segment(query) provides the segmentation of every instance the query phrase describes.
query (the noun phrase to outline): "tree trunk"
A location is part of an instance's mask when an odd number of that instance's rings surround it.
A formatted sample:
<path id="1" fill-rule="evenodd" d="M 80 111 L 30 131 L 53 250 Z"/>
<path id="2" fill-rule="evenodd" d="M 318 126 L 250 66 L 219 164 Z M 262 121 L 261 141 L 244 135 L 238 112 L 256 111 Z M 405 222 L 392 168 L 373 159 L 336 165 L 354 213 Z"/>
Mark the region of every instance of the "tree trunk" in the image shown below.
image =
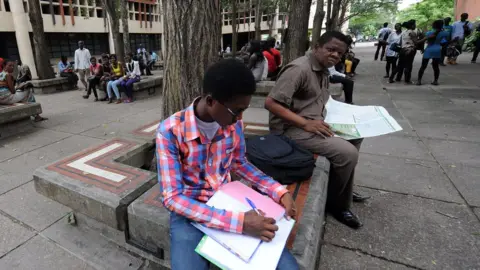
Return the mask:
<path id="1" fill-rule="evenodd" d="M 255 38 L 256 40 L 260 40 L 261 38 L 261 23 L 262 19 L 261 8 L 261 0 L 256 0 L 255 11 Z"/>
<path id="2" fill-rule="evenodd" d="M 192 102 L 194 98 L 200 96 L 202 87 L 203 77 L 206 69 L 218 59 L 217 52 L 219 45 L 219 38 L 221 31 L 221 14 L 219 0 L 196 0 L 188 1 L 188 5 L 184 0 L 163 0 L 165 46 L 165 66 L 163 84 L 163 117 L 167 117 L 172 114 L 186 107 Z"/>
<path id="3" fill-rule="evenodd" d="M 350 3 L 350 1 L 348 0 L 341 0 L 341 11 L 339 17 L 339 18 L 337 21 L 338 29 L 341 29 L 342 25 L 347 21 L 346 18 L 346 14 L 348 10 Z"/>
<path id="4" fill-rule="evenodd" d="M 48 79 L 56 77 L 50 63 L 49 57 L 47 52 L 49 51 L 47 45 L 44 32 L 43 20 L 41 12 L 40 3 L 38 0 L 28 0 L 29 10 L 29 16 L 30 22 L 32 26 L 33 38 L 33 42 L 35 54 L 35 61 L 37 72 L 39 79 Z"/>
<path id="5" fill-rule="evenodd" d="M 324 6 L 324 0 L 318 0 L 317 3 L 316 9 L 314 17 L 313 27 L 312 34 L 312 42 L 311 44 L 312 50 L 321 35 L 322 28 L 325 15 Z"/>
<path id="6" fill-rule="evenodd" d="M 237 30 L 237 14 L 237 0 L 231 0 L 232 8 L 232 45 L 231 50 L 232 48 L 232 56 L 235 57 L 237 50 L 237 39 L 238 35 Z"/>
<path id="7" fill-rule="evenodd" d="M 290 8 L 290 14 L 288 24 L 288 31 L 286 39 L 287 41 L 286 43 L 284 57 L 282 62 L 287 63 L 299 57 L 304 55 L 307 48 L 306 43 L 308 36 L 308 24 L 309 16 L 306 16 L 309 14 L 312 0 L 292 0 Z"/>
<path id="8" fill-rule="evenodd" d="M 273 32 L 273 28 L 274 22 L 276 15 L 276 14 L 272 15 L 269 15 L 267 23 L 269 28 L 269 36 L 272 36 Z"/>
<path id="9" fill-rule="evenodd" d="M 112 34 L 112 38 L 114 43 L 115 51 L 110 53 L 115 53 L 119 59 L 124 59 L 124 53 L 123 42 L 120 36 L 119 25 L 120 27 L 119 22 L 118 5 L 116 0 L 102 0 L 102 1 L 104 8 L 107 12 L 110 26 L 110 30 Z"/>
<path id="10" fill-rule="evenodd" d="M 125 55 L 131 52 L 129 33 L 128 19 L 129 21 L 128 5 L 127 0 L 120 0 L 120 4 L 121 16 L 123 32 L 123 43 L 124 51 Z"/>
<path id="11" fill-rule="evenodd" d="M 341 0 L 333 0 L 333 2 L 331 8 L 330 7 L 331 11 L 330 18 L 329 16 L 326 23 L 326 27 L 327 31 L 337 30 L 338 29 L 339 11 L 341 3 Z M 331 0 L 329 0 L 330 3 Z"/>

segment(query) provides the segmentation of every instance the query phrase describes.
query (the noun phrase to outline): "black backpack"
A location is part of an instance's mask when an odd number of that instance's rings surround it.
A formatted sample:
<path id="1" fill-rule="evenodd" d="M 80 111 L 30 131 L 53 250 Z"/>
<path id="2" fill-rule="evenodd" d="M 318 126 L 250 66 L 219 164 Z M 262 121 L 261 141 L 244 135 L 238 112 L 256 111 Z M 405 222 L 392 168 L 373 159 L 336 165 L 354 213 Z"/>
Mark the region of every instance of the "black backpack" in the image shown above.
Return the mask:
<path id="1" fill-rule="evenodd" d="M 282 135 L 274 135 L 271 134 L 263 136 L 255 136 L 248 139 L 246 143 L 246 149 L 247 159 L 260 170 L 282 184 L 286 185 L 307 180 L 312 176 L 315 165 L 315 160 L 312 153 L 296 145 L 293 141 Z"/>

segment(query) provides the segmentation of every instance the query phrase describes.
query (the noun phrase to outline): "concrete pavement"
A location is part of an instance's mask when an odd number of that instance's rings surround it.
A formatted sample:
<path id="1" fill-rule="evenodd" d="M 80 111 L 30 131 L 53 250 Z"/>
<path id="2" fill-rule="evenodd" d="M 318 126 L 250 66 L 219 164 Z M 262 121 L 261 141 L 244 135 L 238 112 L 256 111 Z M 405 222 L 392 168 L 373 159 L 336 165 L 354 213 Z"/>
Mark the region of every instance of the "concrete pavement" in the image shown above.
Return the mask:
<path id="1" fill-rule="evenodd" d="M 373 62 L 374 47 L 363 46 L 354 50 L 361 61 L 355 81 L 354 102 L 359 105 L 380 105 L 385 107 L 404 129 L 402 132 L 365 140 L 362 147 L 356 174 L 356 190 L 373 196 L 366 204 L 354 204 L 353 209 L 365 223 L 362 229 L 354 232 L 327 216 L 320 269 L 480 269 L 480 168 L 480 65 L 469 64 L 471 54 L 462 55 L 458 66 L 441 67 L 440 86 L 406 86 L 402 84 L 387 84 L 383 78 L 385 62 Z M 0 269 L 136 269 L 148 268 L 148 263 L 123 249 L 121 236 L 88 219 L 78 216 L 79 226 L 75 227 L 67 224 L 64 217 L 71 210 L 36 193 L 31 180 L 33 171 L 37 168 L 131 131 L 135 128 L 152 122 L 161 118 L 161 99 L 158 95 L 129 104 L 110 105 L 81 98 L 83 91 L 72 91 L 36 96 L 49 120 L 38 124 L 32 129 L 0 141 L 0 265 Z M 424 83 L 430 82 L 433 72 L 429 67 L 424 77 Z M 414 81 L 419 67 L 420 56 L 417 56 L 413 76 Z M 252 105 L 261 106 L 263 100 L 256 98 Z M 248 117 L 263 118 L 253 110 Z M 81 225 L 86 223 L 99 230 L 93 230 Z"/>

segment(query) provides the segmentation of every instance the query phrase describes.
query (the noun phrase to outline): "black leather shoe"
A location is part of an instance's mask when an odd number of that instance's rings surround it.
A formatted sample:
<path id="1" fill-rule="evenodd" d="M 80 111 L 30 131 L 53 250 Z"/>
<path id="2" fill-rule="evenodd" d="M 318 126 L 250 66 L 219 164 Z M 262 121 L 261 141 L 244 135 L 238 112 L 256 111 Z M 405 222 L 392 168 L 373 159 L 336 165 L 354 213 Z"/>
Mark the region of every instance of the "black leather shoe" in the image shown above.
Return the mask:
<path id="1" fill-rule="evenodd" d="M 355 192 L 353 192 L 353 194 L 352 198 L 353 202 L 363 202 L 370 198 L 370 196 L 363 196 Z"/>
<path id="2" fill-rule="evenodd" d="M 346 210 L 346 211 L 335 212 L 331 213 L 333 217 L 339 221 L 340 222 L 346 225 L 351 228 L 356 229 L 357 229 L 363 226 L 363 225 L 358 218 L 358 217 L 353 214 L 350 210 Z"/>

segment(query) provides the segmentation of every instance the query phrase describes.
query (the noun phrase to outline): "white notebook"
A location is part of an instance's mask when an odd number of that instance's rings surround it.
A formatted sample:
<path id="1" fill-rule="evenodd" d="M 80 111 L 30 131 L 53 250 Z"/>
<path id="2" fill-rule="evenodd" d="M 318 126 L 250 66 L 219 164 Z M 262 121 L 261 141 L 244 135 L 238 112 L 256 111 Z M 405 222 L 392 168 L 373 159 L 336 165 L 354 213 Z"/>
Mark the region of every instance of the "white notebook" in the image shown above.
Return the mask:
<path id="1" fill-rule="evenodd" d="M 253 270 L 274 270 L 277 266 L 289 235 L 295 223 L 294 219 L 288 220 L 282 218 L 277 224 L 279 228 L 271 242 L 262 242 L 248 263 L 233 254 L 213 239 L 205 235 L 197 246 L 196 251 L 199 254 L 222 269 L 237 270 L 242 270 L 246 269 Z"/>

